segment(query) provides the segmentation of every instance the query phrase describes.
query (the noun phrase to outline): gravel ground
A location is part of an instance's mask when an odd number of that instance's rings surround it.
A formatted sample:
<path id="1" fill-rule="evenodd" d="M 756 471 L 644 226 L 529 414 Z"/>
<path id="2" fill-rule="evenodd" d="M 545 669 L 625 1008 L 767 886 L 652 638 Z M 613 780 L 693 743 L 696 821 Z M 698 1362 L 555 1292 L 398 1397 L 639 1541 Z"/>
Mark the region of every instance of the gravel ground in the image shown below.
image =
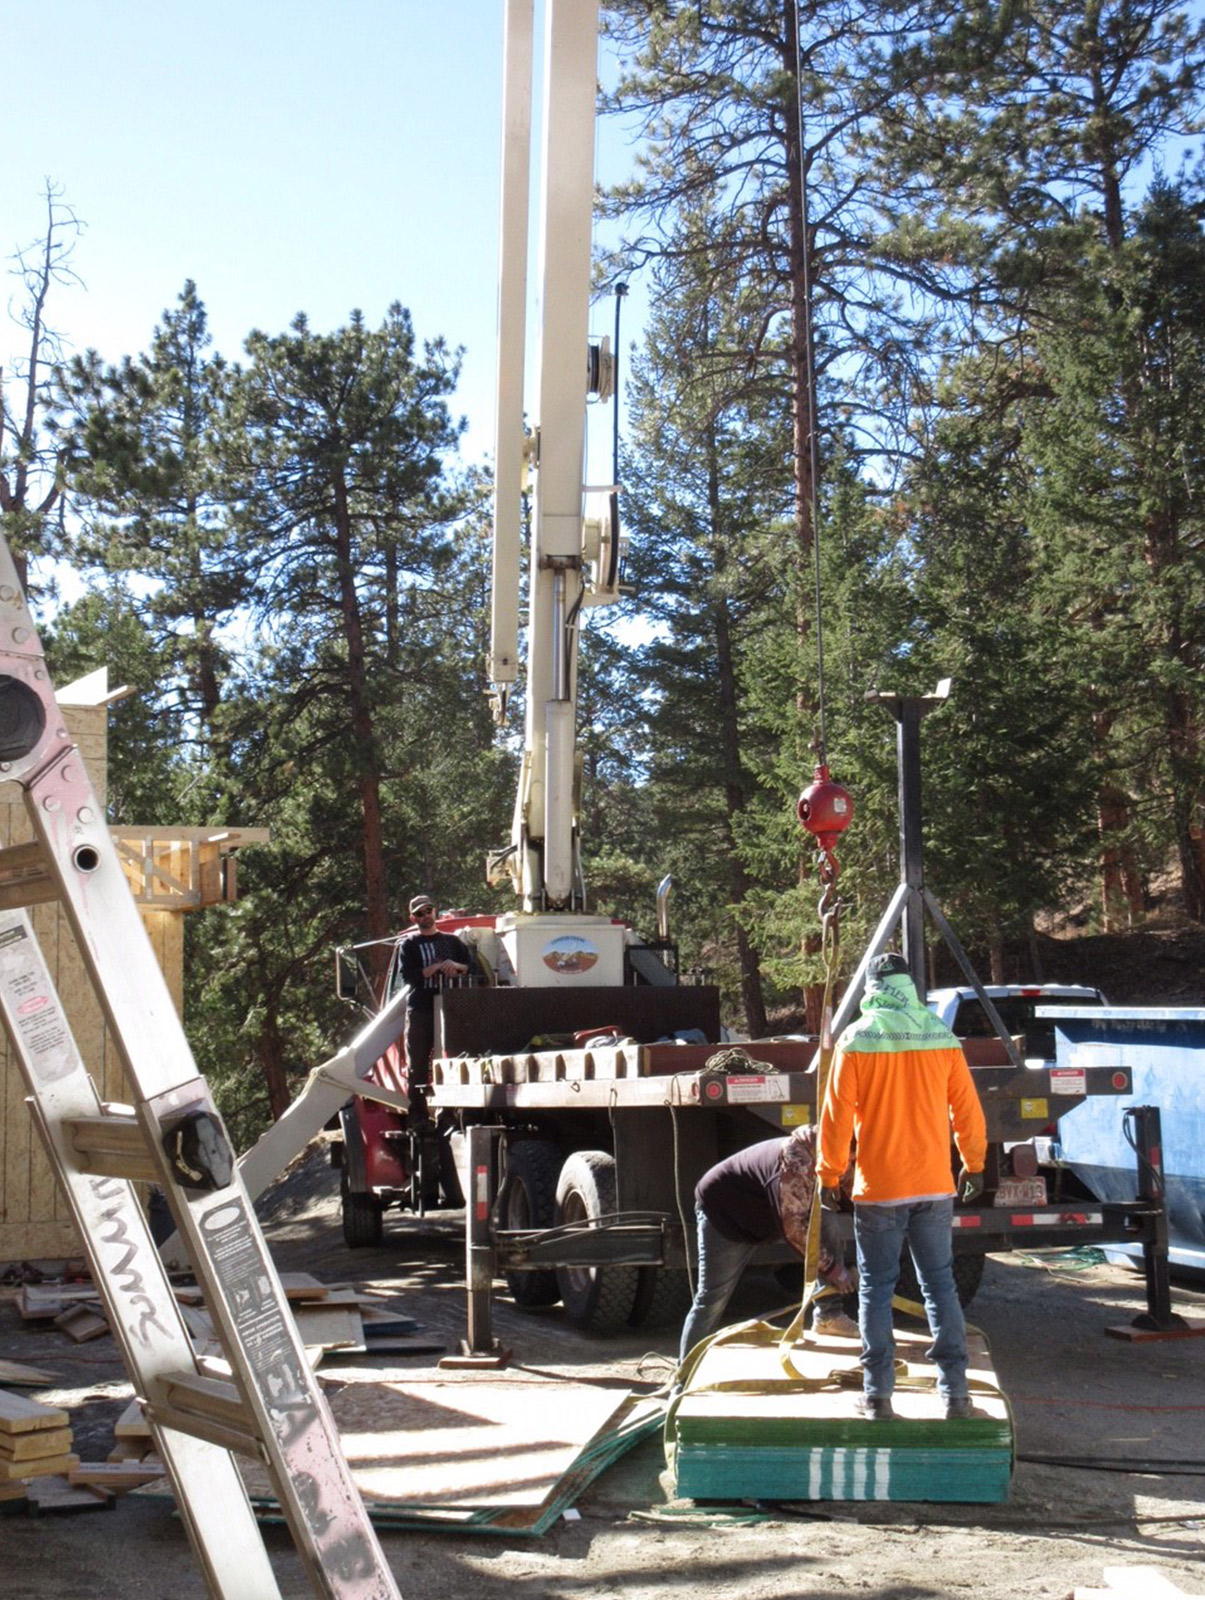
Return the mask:
<path id="1" fill-rule="evenodd" d="M 1187 1595 L 1205 1595 L 1205 1453 L 1201 1339 L 1131 1343 L 1106 1336 L 1106 1327 L 1127 1324 L 1144 1306 L 1142 1278 L 1126 1269 L 1055 1253 L 992 1258 L 969 1316 L 986 1334 L 1015 1418 L 1018 1458 L 1009 1501 L 998 1506 L 822 1503 L 763 1509 L 762 1520 L 734 1521 L 732 1508 L 697 1508 L 675 1501 L 658 1440 L 646 1441 L 597 1480 L 578 1502 L 579 1520 L 561 1521 L 541 1539 L 383 1531 L 382 1544 L 405 1600 L 571 1600 L 582 1595 L 640 1600 L 783 1600 L 861 1595 L 897 1600 L 966 1596 L 987 1600 L 1070 1596 L 1075 1589 L 1106 1587 L 1106 1568 L 1153 1568 Z M 170 1502 L 126 1496 L 111 1510 L 77 1515 L 0 1518 L 3 1594 L 64 1600 L 201 1600 L 206 1588 Z M 264 1227 L 281 1270 L 307 1270 L 326 1280 L 371 1283 L 394 1294 L 428 1337 L 452 1347 L 464 1331 L 462 1216 L 389 1220 L 381 1248 L 350 1253 L 342 1247 L 333 1174 L 311 1158 L 276 1191 Z M 500 1294 L 494 1330 L 526 1374 L 541 1372 L 549 1382 L 624 1380 L 638 1390 L 653 1388 L 669 1371 L 677 1328 L 594 1341 L 567 1326 L 558 1310 L 523 1316 Z M 9 1295 L 0 1301 L 0 1356 L 40 1364 L 61 1375 L 61 1387 L 38 1396 L 69 1408 L 79 1451 L 87 1459 L 103 1459 L 112 1443 L 112 1423 L 131 1397 L 111 1338 L 75 1346 L 58 1334 L 24 1328 Z M 285 1531 L 268 1528 L 266 1537 L 285 1600 L 311 1592 Z M 768 1273 L 751 1273 L 733 1313 L 753 1316 L 781 1302 L 782 1292 Z M 1205 1291 L 1176 1284 L 1175 1308 L 1205 1320 Z"/>

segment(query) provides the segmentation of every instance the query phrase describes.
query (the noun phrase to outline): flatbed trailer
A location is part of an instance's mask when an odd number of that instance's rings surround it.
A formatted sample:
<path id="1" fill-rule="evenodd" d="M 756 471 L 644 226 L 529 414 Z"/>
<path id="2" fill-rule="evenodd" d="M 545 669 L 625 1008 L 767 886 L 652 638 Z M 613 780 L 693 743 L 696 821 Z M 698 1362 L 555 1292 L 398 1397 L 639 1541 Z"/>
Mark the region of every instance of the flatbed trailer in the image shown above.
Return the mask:
<path id="1" fill-rule="evenodd" d="M 439 997 L 431 1102 L 436 1134 L 406 1134 L 406 1116 L 387 1106 L 374 1107 L 376 1146 L 382 1146 L 382 1121 L 393 1125 L 393 1151 L 420 1175 L 386 1203 L 410 1204 L 416 1192 L 435 1202 L 449 1161 L 440 1141 L 455 1139 L 460 1149 L 458 1203 L 466 1196 L 470 1350 L 489 1348 L 489 1297 L 495 1279 L 504 1277 L 518 1305 L 534 1308 L 562 1301 L 572 1321 L 602 1333 L 684 1314 L 695 1254 L 693 1190 L 706 1168 L 739 1148 L 816 1121 L 816 1039 L 791 1036 L 727 1044 L 668 1042 L 665 1031 L 718 1030 L 718 994 L 706 988 L 630 985 L 621 989 L 525 990 L 499 988 L 453 989 Z M 977 1039 L 963 1044 L 985 1114 L 989 1145 L 983 1202 L 955 1213 L 956 1272 L 964 1304 L 974 1296 L 987 1252 L 1125 1242 L 1158 1247 L 1161 1203 L 1141 1191 L 1141 1169 L 1133 1201 L 1107 1204 L 1049 1190 L 1047 1177 L 1032 1171 L 1033 1140 L 1092 1096 L 1124 1101 L 1133 1088 L 1129 1073 L 1111 1066 L 1078 1073 L 1014 1065 L 1000 1041 Z M 765 1247 L 758 1259 L 783 1264 L 797 1260 L 787 1245 Z M 842 1219 L 846 1238 L 852 1240 L 852 1215 Z M 355 1139 L 355 1115 L 349 1111 L 347 1133 Z"/>

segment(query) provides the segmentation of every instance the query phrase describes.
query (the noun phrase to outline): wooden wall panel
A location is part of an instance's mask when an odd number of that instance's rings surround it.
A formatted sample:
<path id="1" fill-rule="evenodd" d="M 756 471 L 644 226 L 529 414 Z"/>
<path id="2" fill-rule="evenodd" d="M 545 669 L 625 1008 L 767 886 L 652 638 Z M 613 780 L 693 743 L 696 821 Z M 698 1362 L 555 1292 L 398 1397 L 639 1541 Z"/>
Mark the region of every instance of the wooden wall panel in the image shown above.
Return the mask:
<path id="1" fill-rule="evenodd" d="M 25 1085 L 16 1063 L 11 1058 L 6 1037 L 0 1029 L 0 1252 L 0 1262 L 79 1256 L 80 1247 L 25 1100 Z M 117 1050 L 113 1047 L 73 934 L 60 906 L 53 902 L 30 909 L 33 925 L 79 1047 L 104 1100 L 129 1101 L 132 1097 Z M 93 783 L 103 800 L 107 770 L 107 712 L 104 706 L 63 707 L 69 732 L 84 756 Z M 15 844 L 34 838 L 20 788 L 14 783 L 0 784 L 0 844 Z M 179 1006 L 179 988 L 172 988 Z"/>

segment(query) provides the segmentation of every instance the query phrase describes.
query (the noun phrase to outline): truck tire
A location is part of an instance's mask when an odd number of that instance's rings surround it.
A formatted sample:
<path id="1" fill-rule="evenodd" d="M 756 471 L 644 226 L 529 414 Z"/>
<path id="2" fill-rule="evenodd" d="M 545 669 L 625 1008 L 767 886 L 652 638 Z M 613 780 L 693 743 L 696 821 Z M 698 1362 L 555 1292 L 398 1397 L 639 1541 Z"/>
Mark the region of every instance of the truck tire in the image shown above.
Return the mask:
<path id="1" fill-rule="evenodd" d="M 507 1145 L 508 1196 L 501 1222 L 505 1229 L 545 1229 L 553 1226 L 556 1210 L 558 1172 L 561 1158 L 558 1148 L 550 1140 L 526 1139 Z M 515 1304 L 523 1309 L 553 1306 L 561 1297 L 555 1269 L 506 1273 L 506 1282 Z"/>
<path id="2" fill-rule="evenodd" d="M 608 1265 L 593 1267 L 559 1267 L 555 1274 L 567 1318 L 575 1325 L 596 1334 L 610 1334 L 625 1328 L 633 1311 L 640 1268 L 628 1265 Z M 555 1225 L 579 1223 L 615 1212 L 617 1206 L 614 1157 L 604 1152 L 586 1151 L 570 1155 L 562 1167 L 556 1190 Z"/>
<path id="3" fill-rule="evenodd" d="M 348 1248 L 374 1247 L 381 1244 L 383 1237 L 383 1204 L 373 1193 L 351 1190 L 347 1168 L 341 1168 L 340 1196 L 343 1237 Z"/>
<path id="4" fill-rule="evenodd" d="M 689 1275 L 685 1269 L 654 1266 L 644 1266 L 637 1269 L 638 1279 L 634 1304 L 628 1320 L 631 1327 L 647 1326 L 657 1328 L 680 1326 L 693 1300 Z"/>
<path id="5" fill-rule="evenodd" d="M 954 1280 L 960 1304 L 964 1309 L 969 1306 L 980 1286 L 984 1269 L 984 1254 L 979 1252 L 957 1253 L 953 1257 Z M 901 1271 L 896 1290 L 896 1296 L 923 1303 L 920 1287 L 910 1255 L 905 1244 L 901 1262 Z"/>

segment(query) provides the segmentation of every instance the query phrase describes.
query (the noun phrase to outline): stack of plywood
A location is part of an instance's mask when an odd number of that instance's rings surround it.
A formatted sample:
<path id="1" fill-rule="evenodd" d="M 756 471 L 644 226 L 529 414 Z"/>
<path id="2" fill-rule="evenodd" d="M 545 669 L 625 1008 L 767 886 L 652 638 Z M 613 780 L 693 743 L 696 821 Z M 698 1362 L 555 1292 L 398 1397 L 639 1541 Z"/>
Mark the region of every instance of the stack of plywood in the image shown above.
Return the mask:
<path id="1" fill-rule="evenodd" d="M 1013 1455 L 1012 1426 L 1007 1404 L 998 1389 L 982 1334 L 969 1332 L 973 1418 L 947 1422 L 924 1351 L 930 1341 L 926 1334 L 897 1332 L 897 1361 L 902 1358 L 890 1421 L 864 1420 L 855 1409 L 862 1383 L 856 1342 L 820 1338 L 791 1350 L 792 1373 L 785 1370 L 777 1344 L 763 1330 L 743 1343 L 738 1332 L 707 1348 L 667 1419 L 666 1449 L 676 1474 L 678 1495 L 694 1499 L 996 1501 L 1007 1498 Z"/>
<path id="2" fill-rule="evenodd" d="M 79 1457 L 71 1451 L 73 1437 L 67 1412 L 0 1389 L 0 1501 L 25 1497 L 27 1481 L 37 1478 L 64 1474 L 78 1464 Z"/>

